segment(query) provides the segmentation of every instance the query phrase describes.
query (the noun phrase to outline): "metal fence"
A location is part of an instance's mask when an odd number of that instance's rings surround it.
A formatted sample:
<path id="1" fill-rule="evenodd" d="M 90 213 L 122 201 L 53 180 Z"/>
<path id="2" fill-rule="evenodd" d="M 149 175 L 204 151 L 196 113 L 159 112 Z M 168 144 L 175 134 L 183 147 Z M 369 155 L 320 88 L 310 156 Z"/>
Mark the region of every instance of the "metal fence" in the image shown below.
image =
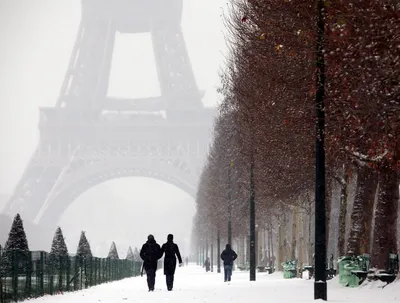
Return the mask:
<path id="1" fill-rule="evenodd" d="M 140 261 L 118 260 L 106 258 L 84 258 L 76 256 L 58 257 L 53 256 L 43 251 L 31 251 L 27 252 L 15 251 L 8 251 L 1 255 L 1 246 L 0 249 L 0 303 L 21 301 L 26 299 L 38 297 L 45 295 L 50 295 L 79 290 L 104 283 L 140 275 L 142 262 Z"/>

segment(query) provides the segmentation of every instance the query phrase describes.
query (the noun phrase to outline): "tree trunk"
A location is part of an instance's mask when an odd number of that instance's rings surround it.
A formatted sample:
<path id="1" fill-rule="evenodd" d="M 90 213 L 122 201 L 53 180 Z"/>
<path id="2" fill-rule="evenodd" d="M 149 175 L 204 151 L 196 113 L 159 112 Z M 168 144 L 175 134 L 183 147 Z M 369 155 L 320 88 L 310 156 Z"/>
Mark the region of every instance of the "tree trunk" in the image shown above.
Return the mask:
<path id="1" fill-rule="evenodd" d="M 298 231 L 297 230 L 298 212 L 297 208 L 295 208 L 292 217 L 292 235 L 291 248 L 290 259 L 292 260 L 296 260 L 296 256 L 297 240 Z"/>
<path id="2" fill-rule="evenodd" d="M 363 166 L 358 169 L 357 185 L 351 217 L 351 226 L 347 249 L 347 255 L 359 255 L 363 253 L 370 253 L 371 225 L 373 215 L 374 201 L 377 185 L 377 175 L 373 170 L 366 166 Z"/>
<path id="3" fill-rule="evenodd" d="M 298 216 L 298 221 L 299 231 L 299 235 L 298 254 L 298 268 L 300 268 L 300 272 L 303 267 L 303 263 L 304 263 L 303 259 L 304 247 L 304 239 L 303 216 L 304 218 L 303 213 L 300 213 Z"/>
<path id="4" fill-rule="evenodd" d="M 272 239 L 271 238 L 271 233 L 270 228 L 271 226 L 269 222 L 267 225 L 268 226 L 267 229 L 267 259 L 268 261 L 266 265 L 270 267 L 271 267 L 271 243 Z"/>
<path id="5" fill-rule="evenodd" d="M 312 210 L 312 202 L 310 198 L 309 200 L 308 215 L 308 265 L 313 265 L 314 244 L 314 240 L 312 237 L 312 225 L 313 227 L 312 220 L 313 215 Z"/>
<path id="6" fill-rule="evenodd" d="M 332 178 L 327 178 L 326 183 L 326 195 L 325 193 L 326 201 L 326 225 L 325 223 L 326 228 L 325 241 L 325 246 L 328 251 L 329 240 L 330 226 L 331 216 L 332 196 Z"/>
<path id="7" fill-rule="evenodd" d="M 284 217 L 283 219 L 280 215 L 279 222 L 278 238 L 277 260 L 277 267 L 280 272 L 283 269 L 281 263 L 283 262 L 284 254 Z"/>
<path id="8" fill-rule="evenodd" d="M 289 237 L 289 229 L 291 229 L 290 219 L 288 217 L 286 213 L 284 215 L 284 230 L 283 228 L 284 236 L 284 243 L 283 241 L 284 247 L 284 262 L 290 260 L 290 256 Z"/>
<path id="9" fill-rule="evenodd" d="M 273 239 L 272 223 L 270 226 L 270 237 L 271 253 L 271 268 L 275 269 L 276 268 L 275 259 L 274 249 L 273 242 L 274 244 Z"/>
<path id="10" fill-rule="evenodd" d="M 388 257 L 389 253 L 397 253 L 397 225 L 398 209 L 399 191 L 397 175 L 395 171 L 388 168 L 383 168 L 379 173 L 379 183 L 378 200 L 375 215 L 374 237 L 374 241 L 372 257 L 372 264 L 379 269 L 386 269 Z"/>
<path id="11" fill-rule="evenodd" d="M 211 233 L 211 243 L 210 248 L 211 264 L 211 272 L 213 272 L 214 264 L 214 249 L 213 244 L 214 246 L 214 240 L 213 233 Z"/>
<path id="12" fill-rule="evenodd" d="M 343 173 L 343 178 L 341 181 L 340 203 L 339 218 L 339 228 L 338 243 L 338 247 L 339 257 L 345 255 L 345 250 L 346 228 L 347 206 L 348 191 L 349 183 L 349 176 L 345 165 Z"/>
<path id="13" fill-rule="evenodd" d="M 246 239 L 244 234 L 241 238 L 240 236 L 240 244 L 241 242 L 240 247 L 241 247 L 240 264 L 243 266 L 245 263 L 245 257 L 246 251 L 245 247 Z M 220 258 L 220 256 L 217 257 Z"/>
<path id="14" fill-rule="evenodd" d="M 209 244 L 208 246 L 209 239 L 207 234 L 206 238 L 205 253 L 205 257 L 208 257 L 209 249 Z"/>

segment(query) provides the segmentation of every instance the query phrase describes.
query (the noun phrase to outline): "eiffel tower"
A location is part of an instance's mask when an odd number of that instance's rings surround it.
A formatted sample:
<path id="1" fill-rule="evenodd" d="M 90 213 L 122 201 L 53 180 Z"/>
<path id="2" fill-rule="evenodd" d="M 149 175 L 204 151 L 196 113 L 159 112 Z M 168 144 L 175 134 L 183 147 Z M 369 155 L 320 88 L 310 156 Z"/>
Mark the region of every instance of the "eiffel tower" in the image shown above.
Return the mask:
<path id="1" fill-rule="evenodd" d="M 71 58 L 56 106 L 49 108 L 40 108 L 39 128 L 40 132 L 39 144 L 4 211 L 10 215 L 21 214 L 23 218 L 47 228 L 54 228 L 66 208 L 83 192 L 100 183 L 117 178 L 131 176 L 144 176 L 168 182 L 194 196 L 201 169 L 207 152 L 215 110 L 205 108 L 202 103 L 202 94 L 197 87 L 181 29 L 182 0 L 82 0 L 82 16 Z M 124 33 L 151 33 L 161 95 L 157 97 L 134 99 L 110 98 L 107 94 L 115 36 L 117 32 Z"/>

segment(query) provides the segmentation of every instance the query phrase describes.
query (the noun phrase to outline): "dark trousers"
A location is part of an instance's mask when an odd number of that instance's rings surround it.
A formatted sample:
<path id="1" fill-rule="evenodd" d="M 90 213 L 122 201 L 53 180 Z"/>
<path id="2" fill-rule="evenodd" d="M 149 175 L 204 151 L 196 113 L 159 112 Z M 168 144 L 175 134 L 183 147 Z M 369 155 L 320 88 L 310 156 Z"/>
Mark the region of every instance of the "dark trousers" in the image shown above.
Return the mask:
<path id="1" fill-rule="evenodd" d="M 147 271 L 146 269 L 147 281 L 147 282 L 149 290 L 154 290 L 155 281 L 156 271 L 153 269 L 148 269 Z"/>
<path id="2" fill-rule="evenodd" d="M 166 275 L 166 280 L 167 288 L 168 290 L 172 290 L 173 286 L 174 279 L 174 275 Z"/>
<path id="3" fill-rule="evenodd" d="M 231 281 L 232 269 L 232 265 L 224 265 L 224 279 L 225 283 L 227 281 Z"/>

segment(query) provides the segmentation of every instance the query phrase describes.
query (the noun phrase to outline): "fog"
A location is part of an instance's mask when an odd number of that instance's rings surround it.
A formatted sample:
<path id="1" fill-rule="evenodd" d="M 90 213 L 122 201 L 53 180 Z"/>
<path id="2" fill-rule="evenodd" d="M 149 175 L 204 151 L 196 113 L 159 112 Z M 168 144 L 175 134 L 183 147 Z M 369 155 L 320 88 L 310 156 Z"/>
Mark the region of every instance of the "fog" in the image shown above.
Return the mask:
<path id="1" fill-rule="evenodd" d="M 81 16 L 81 0 L 0 0 L 0 103 L 0 211 L 4 206 L 22 175 L 39 141 L 39 106 L 55 107 L 69 63 Z M 124 256 L 129 245 L 133 247 L 143 245 L 148 233 L 153 233 L 158 242 L 164 242 L 168 233 L 174 233 L 176 242 L 181 245 L 184 254 L 189 253 L 192 218 L 195 211 L 194 198 L 176 186 L 148 178 L 132 177 L 111 180 L 92 187 L 74 200 L 61 217 L 59 224 L 62 228 L 70 253 L 75 251 L 81 229 L 85 231 L 95 254 L 102 256 L 106 254 L 112 241 L 116 242 L 120 256 Z M 226 47 L 223 32 L 222 10 L 227 2 L 220 0 L 183 0 L 182 29 L 198 87 L 206 92 L 202 104 L 213 107 L 218 103 L 219 71 L 223 61 Z M 107 96 L 111 97 L 140 98 L 161 95 L 149 34 L 122 34 L 116 33 L 115 44 Z M 28 240 L 33 243 L 42 235 L 27 230 Z M 0 223 L 0 245 L 4 244 L 5 225 Z M 49 249 L 50 243 L 45 247 L 32 245 L 34 249 Z"/>
<path id="2" fill-rule="evenodd" d="M 164 243 L 168 233 L 173 233 L 183 255 L 189 254 L 191 231 L 190 227 L 195 210 L 194 199 L 182 191 L 176 190 L 167 183 L 151 179 L 139 178 L 124 178 L 110 181 L 98 185 L 87 191 L 77 199 L 64 213 L 60 221 L 60 225 L 64 232 L 66 243 L 71 250 L 75 251 L 78 243 L 81 229 L 85 231 L 88 239 L 93 243 L 92 248 L 93 253 L 98 256 L 106 256 L 110 247 L 110 238 L 116 242 L 120 256 L 125 256 L 129 246 L 140 248 L 145 241 L 149 233 L 153 234 L 158 243 Z M 170 191 L 171 195 L 164 195 Z"/>

